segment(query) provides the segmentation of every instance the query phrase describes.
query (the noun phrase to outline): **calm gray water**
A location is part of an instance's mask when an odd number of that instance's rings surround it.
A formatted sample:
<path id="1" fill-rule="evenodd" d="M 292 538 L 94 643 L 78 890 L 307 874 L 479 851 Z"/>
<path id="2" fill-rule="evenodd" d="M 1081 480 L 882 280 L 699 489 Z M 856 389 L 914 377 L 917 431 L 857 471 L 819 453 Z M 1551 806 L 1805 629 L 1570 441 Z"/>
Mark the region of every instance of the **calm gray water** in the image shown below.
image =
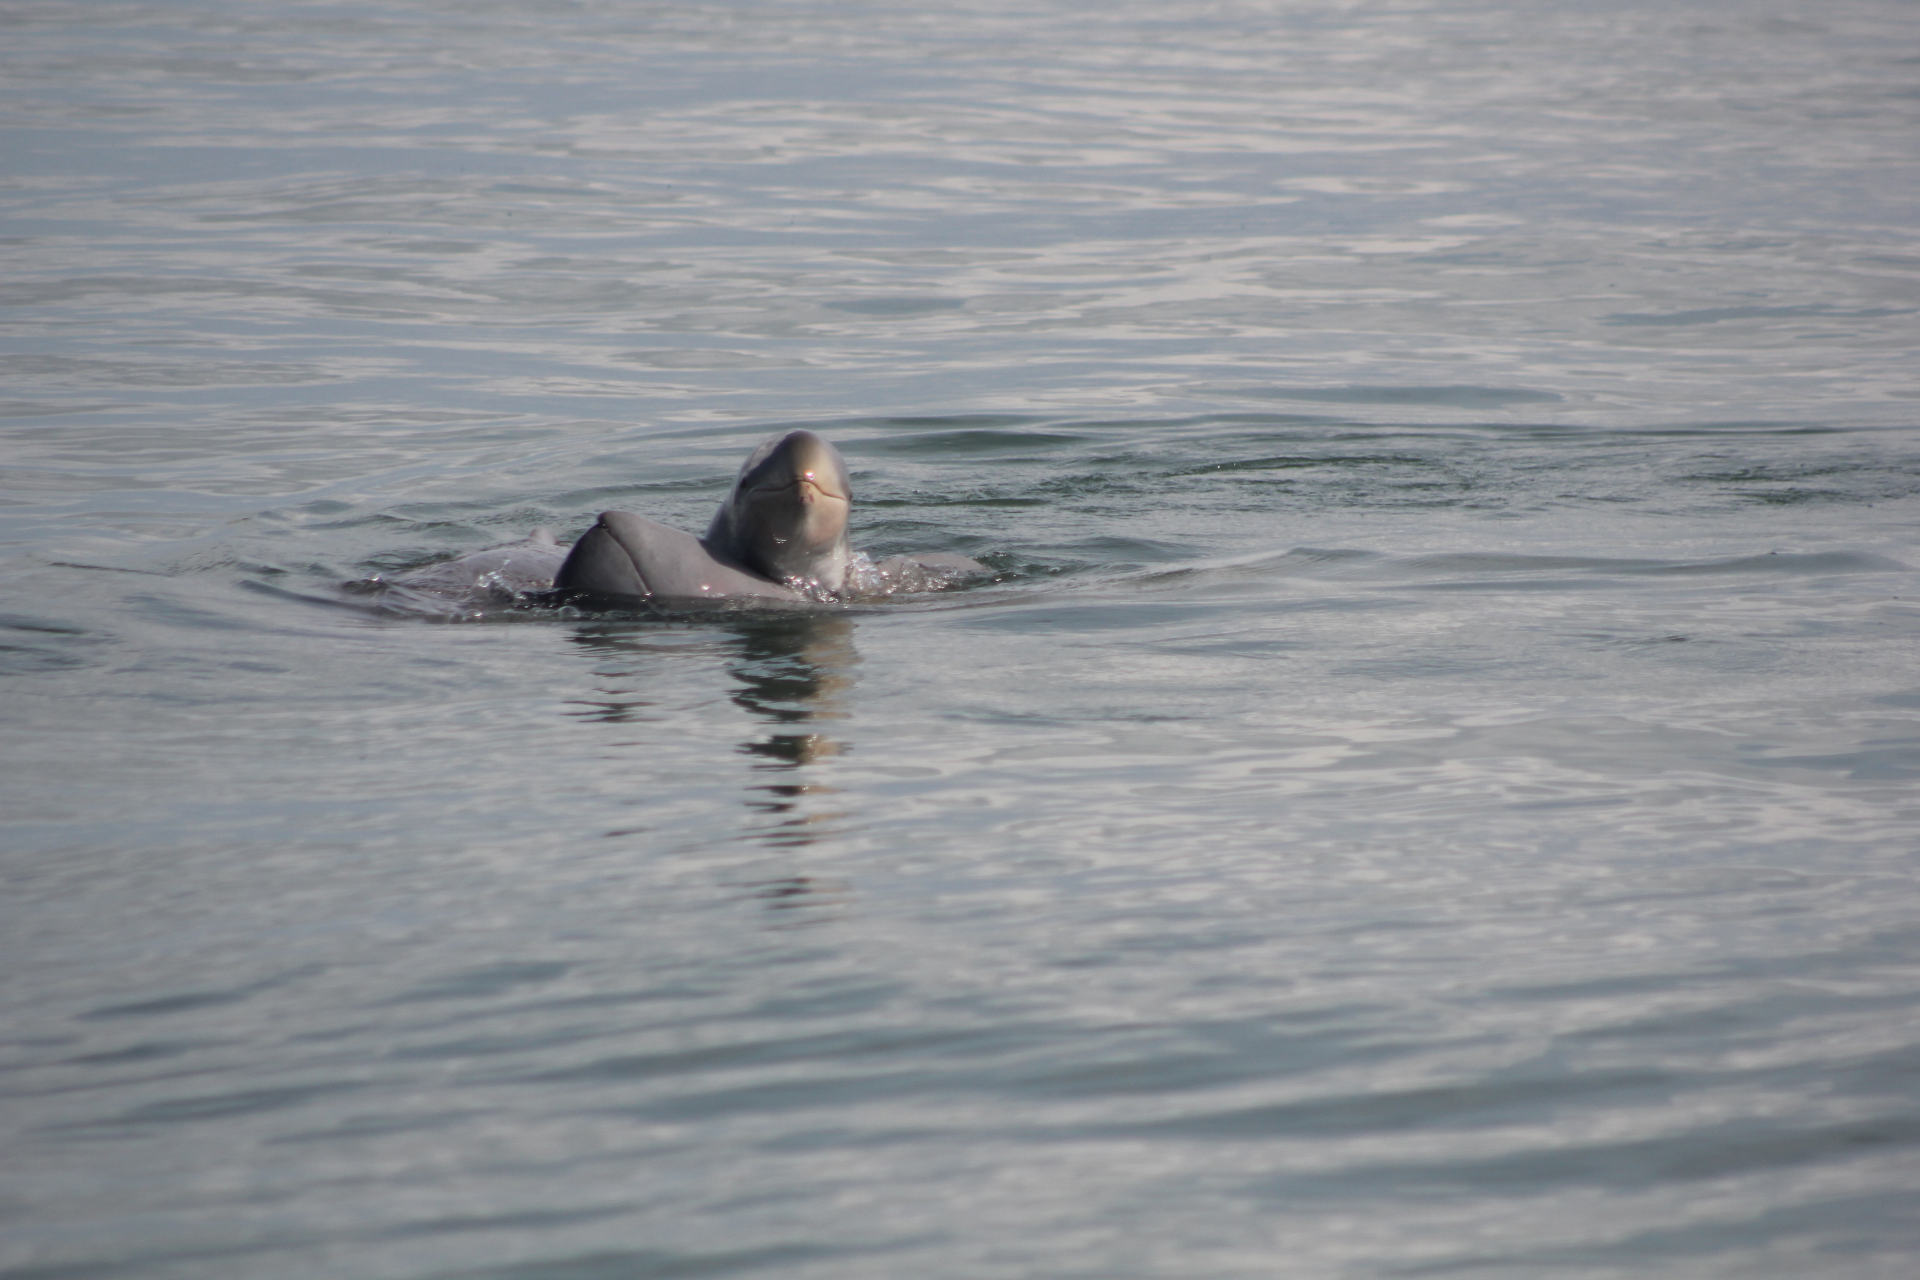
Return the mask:
<path id="1" fill-rule="evenodd" d="M 207 3 L 0 4 L 0 743 L 0 1276 L 611 1280 L 638 1277 L 1899 1276 L 1920 1254 L 1920 11 L 1904 0 L 1440 3 L 490 3 Z M 857 544 L 873 554 L 947 548 L 984 558 L 996 580 L 957 592 L 801 615 L 590 616 L 500 605 L 433 611 L 367 583 L 616 506 L 698 529 L 755 441 L 799 424 L 837 441 L 855 473 Z"/>

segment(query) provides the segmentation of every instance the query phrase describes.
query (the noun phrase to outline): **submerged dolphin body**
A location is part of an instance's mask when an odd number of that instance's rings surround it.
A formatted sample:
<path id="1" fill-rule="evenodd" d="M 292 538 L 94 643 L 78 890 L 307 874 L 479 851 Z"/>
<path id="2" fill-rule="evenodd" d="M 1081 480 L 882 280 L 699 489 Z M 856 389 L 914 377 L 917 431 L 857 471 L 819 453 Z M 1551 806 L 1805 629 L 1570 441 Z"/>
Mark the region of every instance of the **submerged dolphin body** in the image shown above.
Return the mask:
<path id="1" fill-rule="evenodd" d="M 628 512 L 608 511 L 576 543 L 553 578 L 557 591 L 593 596 L 689 599 L 823 600 L 937 588 L 985 569 L 968 557 L 943 553 L 891 558 L 876 565 L 853 553 L 846 530 L 852 495 L 844 462 L 830 442 L 804 429 L 765 441 L 746 461 L 702 539 Z"/>
<path id="2" fill-rule="evenodd" d="M 444 613 L 451 607 L 459 612 L 486 602 L 517 599 L 550 590 L 552 581 L 568 552 L 547 528 L 538 528 L 524 541 L 476 551 L 455 559 L 417 567 L 389 578 L 378 576 L 353 585 L 359 590 L 378 588 L 388 597 L 388 606 L 408 611 Z"/>

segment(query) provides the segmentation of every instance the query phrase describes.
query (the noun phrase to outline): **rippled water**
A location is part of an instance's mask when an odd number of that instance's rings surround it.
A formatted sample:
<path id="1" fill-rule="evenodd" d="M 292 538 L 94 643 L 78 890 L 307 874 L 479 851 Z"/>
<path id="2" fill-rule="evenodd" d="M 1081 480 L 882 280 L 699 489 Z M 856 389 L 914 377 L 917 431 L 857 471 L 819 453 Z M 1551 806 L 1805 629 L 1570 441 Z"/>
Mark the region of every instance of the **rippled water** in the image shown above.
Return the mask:
<path id="1" fill-rule="evenodd" d="M 851 3 L 1 5 L 0 475 L 0 1277 L 1206 1276 L 1468 1274 L 1907 1276 L 1920 1249 L 1920 374 L 1920 22 L 1908 3 L 972 5 L 919 12 Z M 496 605 L 435 611 L 366 583 L 617 506 L 698 530 L 753 443 L 793 424 L 826 433 L 850 460 L 863 550 L 962 550 L 996 571 L 973 589 L 803 615 L 582 615 Z"/>

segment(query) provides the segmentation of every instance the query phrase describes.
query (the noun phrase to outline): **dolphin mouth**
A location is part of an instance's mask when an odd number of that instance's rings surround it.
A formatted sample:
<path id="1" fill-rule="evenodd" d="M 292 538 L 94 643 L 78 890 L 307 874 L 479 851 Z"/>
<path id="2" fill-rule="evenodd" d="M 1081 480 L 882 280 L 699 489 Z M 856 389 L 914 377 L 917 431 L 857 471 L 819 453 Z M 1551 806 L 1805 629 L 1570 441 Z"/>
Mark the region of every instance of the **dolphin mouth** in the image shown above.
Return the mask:
<path id="1" fill-rule="evenodd" d="M 821 479 L 811 474 L 807 474 L 795 479 L 793 487 L 804 497 L 811 494 L 815 500 L 826 499 L 844 503 L 850 501 L 850 495 L 835 489 Z"/>
<path id="2" fill-rule="evenodd" d="M 850 495 L 833 487 L 829 480 L 811 473 L 806 473 L 782 482 L 768 483 L 754 486 L 749 492 L 749 498 L 754 501 L 791 493 L 803 503 L 826 501 L 850 503 Z"/>

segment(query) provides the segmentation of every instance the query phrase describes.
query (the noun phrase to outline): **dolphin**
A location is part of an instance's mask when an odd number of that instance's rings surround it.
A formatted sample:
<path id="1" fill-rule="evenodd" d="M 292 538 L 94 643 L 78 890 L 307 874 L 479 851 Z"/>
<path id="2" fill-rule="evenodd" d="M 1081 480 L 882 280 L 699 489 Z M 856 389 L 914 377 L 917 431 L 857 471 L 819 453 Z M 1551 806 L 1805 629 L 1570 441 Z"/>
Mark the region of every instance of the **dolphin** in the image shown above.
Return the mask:
<path id="1" fill-rule="evenodd" d="M 798 430 L 766 440 L 748 457 L 702 538 L 631 513 L 608 510 L 574 545 L 552 579 L 556 591 L 575 595 L 681 599 L 735 598 L 771 601 L 822 601 L 943 587 L 960 577 L 985 572 L 984 566 L 965 556 L 940 553 L 893 557 L 876 565 L 852 551 L 847 530 L 852 491 L 843 459 L 833 445 L 811 431 Z"/>
<path id="2" fill-rule="evenodd" d="M 538 528 L 520 542 L 480 550 L 452 560 L 427 564 L 389 576 L 378 574 L 347 586 L 358 593 L 378 591 L 386 598 L 385 607 L 401 611 L 460 616 L 484 604 L 513 602 L 535 598 L 551 590 L 553 579 L 568 553 L 549 529 Z"/>

